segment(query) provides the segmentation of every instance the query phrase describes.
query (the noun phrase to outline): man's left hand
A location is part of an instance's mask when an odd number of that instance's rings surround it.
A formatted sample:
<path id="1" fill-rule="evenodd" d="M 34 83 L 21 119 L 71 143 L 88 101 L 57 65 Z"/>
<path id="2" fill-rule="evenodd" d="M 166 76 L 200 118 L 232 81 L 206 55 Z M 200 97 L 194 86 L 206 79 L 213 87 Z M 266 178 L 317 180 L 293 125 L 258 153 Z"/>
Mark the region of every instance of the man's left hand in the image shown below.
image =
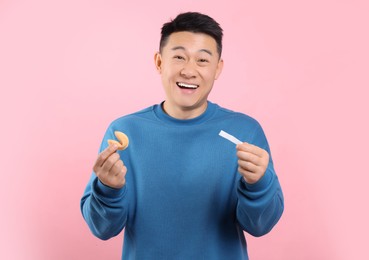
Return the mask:
<path id="1" fill-rule="evenodd" d="M 239 167 L 238 168 L 239 173 L 241 174 L 247 183 L 251 184 L 255 183 L 263 177 L 268 166 L 269 160 L 269 155 L 267 151 L 257 146 L 244 142 L 236 146 L 237 151 L 238 163 Z"/>

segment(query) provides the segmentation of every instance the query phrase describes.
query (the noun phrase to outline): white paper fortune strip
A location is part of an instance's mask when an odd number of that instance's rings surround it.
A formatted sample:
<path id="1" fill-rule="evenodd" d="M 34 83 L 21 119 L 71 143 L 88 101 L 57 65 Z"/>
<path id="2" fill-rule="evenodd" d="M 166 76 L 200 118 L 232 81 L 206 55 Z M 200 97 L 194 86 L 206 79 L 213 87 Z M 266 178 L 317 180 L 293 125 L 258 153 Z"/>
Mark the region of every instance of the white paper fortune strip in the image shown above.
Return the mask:
<path id="1" fill-rule="evenodd" d="M 235 137 L 229 134 L 222 130 L 219 133 L 220 136 L 230 141 L 235 144 L 238 144 L 243 143 Z"/>

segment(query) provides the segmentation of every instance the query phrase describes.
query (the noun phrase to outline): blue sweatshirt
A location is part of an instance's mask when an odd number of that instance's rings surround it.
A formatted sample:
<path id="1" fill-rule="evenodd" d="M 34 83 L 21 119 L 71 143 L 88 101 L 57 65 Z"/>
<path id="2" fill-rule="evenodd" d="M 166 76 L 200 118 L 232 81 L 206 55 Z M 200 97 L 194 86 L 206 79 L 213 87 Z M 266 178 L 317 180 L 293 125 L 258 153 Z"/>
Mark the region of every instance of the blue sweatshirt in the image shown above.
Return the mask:
<path id="1" fill-rule="evenodd" d="M 122 259 L 152 259 L 157 260 L 172 259 L 248 259 L 246 243 L 243 230 L 254 236 L 260 236 L 269 232 L 278 221 L 282 214 L 284 206 L 283 194 L 273 166 L 272 155 L 265 175 L 256 184 L 247 184 L 237 170 L 238 166 L 235 145 L 217 134 L 223 130 L 246 142 L 254 144 L 270 152 L 266 137 L 259 123 L 254 119 L 244 114 L 231 111 L 208 101 L 207 110 L 197 118 L 186 120 L 179 120 L 171 117 L 164 112 L 161 105 L 155 105 L 138 112 L 118 118 L 110 124 L 101 144 L 100 152 L 108 146 L 107 139 L 115 139 L 114 130 L 123 131 L 130 139 L 129 147 L 123 151 L 118 151 L 127 168 L 126 185 L 120 189 L 114 189 L 103 185 L 93 173 L 81 200 L 81 210 L 84 218 L 94 235 L 104 240 L 117 236 L 124 228 L 124 238 Z"/>

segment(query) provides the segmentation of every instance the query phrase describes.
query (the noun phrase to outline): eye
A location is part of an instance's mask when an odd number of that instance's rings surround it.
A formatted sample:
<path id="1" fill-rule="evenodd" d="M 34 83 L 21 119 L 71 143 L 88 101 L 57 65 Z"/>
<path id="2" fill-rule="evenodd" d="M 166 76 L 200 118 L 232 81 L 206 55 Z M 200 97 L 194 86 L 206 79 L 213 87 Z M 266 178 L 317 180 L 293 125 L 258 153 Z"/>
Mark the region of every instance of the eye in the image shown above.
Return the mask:
<path id="1" fill-rule="evenodd" d="M 172 58 L 180 60 L 184 60 L 184 57 L 183 57 L 179 55 L 176 55 Z"/>
<path id="2" fill-rule="evenodd" d="M 207 63 L 210 62 L 206 59 L 199 59 L 198 61 L 201 63 Z"/>

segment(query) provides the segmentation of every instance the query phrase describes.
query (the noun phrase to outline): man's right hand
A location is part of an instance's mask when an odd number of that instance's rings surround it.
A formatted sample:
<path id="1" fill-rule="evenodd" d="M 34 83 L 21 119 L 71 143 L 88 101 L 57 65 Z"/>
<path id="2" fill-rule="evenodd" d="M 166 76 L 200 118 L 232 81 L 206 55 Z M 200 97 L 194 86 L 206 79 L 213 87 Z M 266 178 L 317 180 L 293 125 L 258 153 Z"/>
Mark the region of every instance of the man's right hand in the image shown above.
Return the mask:
<path id="1" fill-rule="evenodd" d="M 125 184 L 125 177 L 127 169 L 122 160 L 120 160 L 120 156 L 116 151 L 118 146 L 114 145 L 110 145 L 103 151 L 99 154 L 97 159 L 93 167 L 93 169 L 96 174 L 98 178 L 104 185 L 117 189 L 122 188 Z"/>

